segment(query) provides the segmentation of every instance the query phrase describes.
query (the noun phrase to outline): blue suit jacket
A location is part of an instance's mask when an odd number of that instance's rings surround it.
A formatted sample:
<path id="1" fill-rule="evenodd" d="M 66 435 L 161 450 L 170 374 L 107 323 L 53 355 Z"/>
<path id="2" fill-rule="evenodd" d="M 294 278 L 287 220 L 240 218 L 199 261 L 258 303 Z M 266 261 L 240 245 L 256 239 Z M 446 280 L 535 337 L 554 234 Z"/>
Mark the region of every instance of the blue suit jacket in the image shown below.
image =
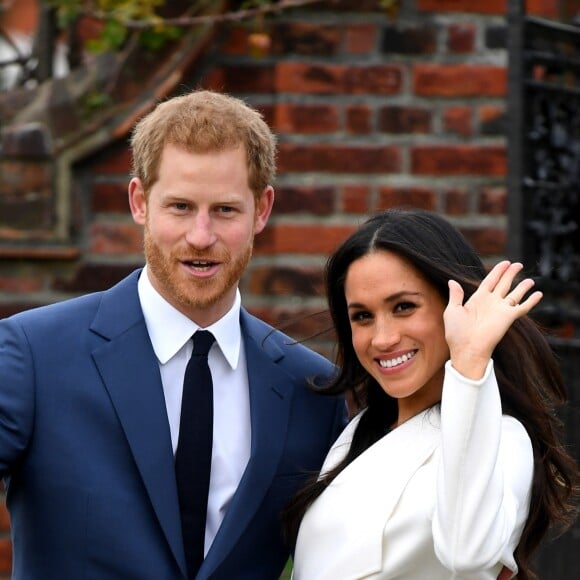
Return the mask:
<path id="1" fill-rule="evenodd" d="M 137 287 L 138 271 L 109 290 L 25 312 L 0 322 L 0 471 L 8 483 L 7 502 L 11 517 L 14 550 L 13 573 L 17 580 L 81 580 L 85 579 L 158 580 L 185 578 L 185 565 L 169 428 L 159 370 L 138 300 Z M 251 458 L 225 518 L 197 578 L 204 579 L 275 580 L 279 575 L 288 555 L 280 534 L 279 512 L 307 472 L 316 471 L 344 424 L 344 401 L 314 395 L 305 388 L 304 377 L 332 372 L 330 363 L 242 310 L 241 321 L 249 373 L 252 439 Z"/>

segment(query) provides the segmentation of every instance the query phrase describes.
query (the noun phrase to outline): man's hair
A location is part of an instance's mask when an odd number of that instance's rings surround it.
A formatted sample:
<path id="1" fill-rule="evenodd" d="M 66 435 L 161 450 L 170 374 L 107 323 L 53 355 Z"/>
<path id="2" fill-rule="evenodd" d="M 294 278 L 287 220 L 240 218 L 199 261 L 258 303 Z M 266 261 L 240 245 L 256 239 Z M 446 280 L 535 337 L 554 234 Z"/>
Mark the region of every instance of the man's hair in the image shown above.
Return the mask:
<path id="1" fill-rule="evenodd" d="M 146 195 L 157 179 L 161 157 L 165 145 L 171 144 L 193 153 L 221 152 L 243 146 L 246 154 L 249 186 L 256 198 L 260 197 L 265 187 L 273 183 L 276 166 L 276 139 L 260 113 L 247 105 L 240 99 L 213 91 L 197 90 L 185 95 L 174 97 L 159 104 L 136 124 L 130 140 L 133 157 L 133 175 L 140 179 Z"/>

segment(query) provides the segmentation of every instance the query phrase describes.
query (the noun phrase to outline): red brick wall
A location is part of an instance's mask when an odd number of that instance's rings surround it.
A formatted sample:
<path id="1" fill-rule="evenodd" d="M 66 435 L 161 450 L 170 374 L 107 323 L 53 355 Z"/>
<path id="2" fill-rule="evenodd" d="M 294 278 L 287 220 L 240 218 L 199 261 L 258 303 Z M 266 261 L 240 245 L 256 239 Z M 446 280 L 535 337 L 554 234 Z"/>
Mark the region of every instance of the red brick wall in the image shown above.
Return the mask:
<path id="1" fill-rule="evenodd" d="M 323 310 L 321 268 L 328 253 L 370 213 L 402 203 L 444 213 L 459 226 L 487 261 L 494 261 L 506 252 L 506 90 L 505 15 L 507 0 L 402 0 L 400 12 L 392 20 L 370 0 L 351 0 L 316 7 L 307 12 L 295 11 L 265 23 L 272 42 L 268 53 L 257 58 L 247 43 L 252 30 L 246 23 L 224 29 L 222 45 L 214 45 L 202 66 L 191 72 L 184 85 L 209 87 L 239 95 L 262 110 L 279 136 L 279 170 L 276 205 L 270 225 L 257 239 L 254 260 L 243 282 L 243 300 L 250 309 L 275 324 L 293 323 L 286 330 L 302 338 L 325 327 L 325 317 L 309 316 Z M 11 258 L 0 259 L 0 317 L 36 304 L 41 304 L 109 286 L 142 262 L 140 230 L 131 222 L 125 193 L 130 161 L 123 135 L 114 145 L 74 167 L 73 245 L 58 251 L 40 247 L 31 252 L 10 251 Z M 10 569 L 6 513 L 0 512 L 0 573 Z M 527 3 L 530 11 L 546 16 L 557 16 L 557 0 L 534 0 Z M 324 353 L 331 353 L 330 336 L 310 343 Z"/>

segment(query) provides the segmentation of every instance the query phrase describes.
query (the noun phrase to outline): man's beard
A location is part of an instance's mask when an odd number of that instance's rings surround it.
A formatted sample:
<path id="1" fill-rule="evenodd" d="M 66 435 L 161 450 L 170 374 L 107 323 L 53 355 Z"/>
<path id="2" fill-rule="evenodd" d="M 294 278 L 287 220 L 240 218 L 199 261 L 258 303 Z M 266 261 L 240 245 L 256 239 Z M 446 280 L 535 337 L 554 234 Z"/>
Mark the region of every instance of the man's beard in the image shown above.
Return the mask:
<path id="1" fill-rule="evenodd" d="M 232 288 L 236 287 L 248 264 L 252 255 L 252 240 L 248 245 L 244 253 L 232 260 L 230 253 L 224 250 L 216 261 L 220 262 L 220 270 L 216 276 L 207 279 L 201 278 L 192 278 L 186 279 L 184 274 L 181 270 L 180 261 L 198 258 L 193 250 L 189 249 L 189 256 L 180 255 L 181 260 L 174 254 L 165 255 L 161 249 L 153 240 L 146 226 L 144 234 L 144 251 L 148 268 L 160 286 L 158 290 L 166 300 L 185 313 L 191 310 L 197 310 L 211 307 L 221 300 Z M 198 256 L 204 259 L 212 259 L 206 254 Z"/>

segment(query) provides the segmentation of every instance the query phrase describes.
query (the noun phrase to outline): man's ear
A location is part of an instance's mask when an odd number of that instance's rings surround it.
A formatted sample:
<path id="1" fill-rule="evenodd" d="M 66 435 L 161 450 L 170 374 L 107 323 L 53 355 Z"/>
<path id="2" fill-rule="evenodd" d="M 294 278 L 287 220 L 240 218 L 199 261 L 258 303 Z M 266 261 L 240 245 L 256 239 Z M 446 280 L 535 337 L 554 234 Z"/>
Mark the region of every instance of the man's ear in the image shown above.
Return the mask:
<path id="1" fill-rule="evenodd" d="M 144 190 L 140 178 L 132 178 L 128 187 L 128 193 L 129 203 L 134 222 L 140 225 L 144 225 L 146 223 L 147 211 L 147 202 Z"/>
<path id="2" fill-rule="evenodd" d="M 257 202 L 255 220 L 255 234 L 260 233 L 265 228 L 273 207 L 274 199 L 274 190 L 272 186 L 267 186 L 264 190 L 261 197 Z"/>

